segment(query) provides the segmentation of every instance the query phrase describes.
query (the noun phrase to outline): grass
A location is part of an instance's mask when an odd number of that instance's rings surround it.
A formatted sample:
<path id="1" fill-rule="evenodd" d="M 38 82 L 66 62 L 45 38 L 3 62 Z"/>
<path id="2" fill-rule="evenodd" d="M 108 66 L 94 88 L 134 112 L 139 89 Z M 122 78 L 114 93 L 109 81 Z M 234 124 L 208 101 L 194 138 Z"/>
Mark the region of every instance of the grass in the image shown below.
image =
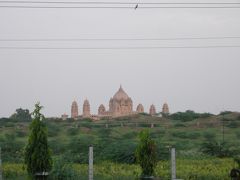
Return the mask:
<path id="1" fill-rule="evenodd" d="M 233 159 L 225 159 L 211 158 L 209 159 L 177 159 L 176 163 L 177 165 L 177 178 L 188 180 L 228 180 L 230 171 L 235 165 Z M 122 164 L 109 162 L 102 162 L 102 163 L 94 165 L 94 179 L 101 180 L 112 180 L 121 179 L 132 180 L 140 176 L 141 170 L 139 166 L 137 165 Z M 6 180 L 20 180 L 26 178 L 27 174 L 22 164 L 10 164 L 8 163 L 3 165 L 4 176 Z M 170 180 L 170 165 L 169 161 L 160 161 L 157 166 L 156 171 L 156 176 L 164 180 Z M 87 180 L 88 165 L 84 164 L 74 164 L 73 167 L 76 172 L 81 180 Z"/>

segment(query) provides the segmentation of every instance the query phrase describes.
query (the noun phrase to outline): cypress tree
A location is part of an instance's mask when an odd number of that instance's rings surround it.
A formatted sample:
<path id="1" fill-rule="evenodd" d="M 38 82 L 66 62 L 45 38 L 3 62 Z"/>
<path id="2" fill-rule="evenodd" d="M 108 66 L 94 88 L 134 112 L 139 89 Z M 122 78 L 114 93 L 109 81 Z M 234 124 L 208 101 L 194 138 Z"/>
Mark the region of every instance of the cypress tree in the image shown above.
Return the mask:
<path id="1" fill-rule="evenodd" d="M 35 109 L 32 113 L 33 119 L 30 125 L 30 133 L 27 146 L 26 145 L 25 152 L 25 163 L 27 167 L 28 174 L 31 176 L 35 176 L 37 172 L 38 173 L 45 173 L 50 171 L 52 167 L 52 162 L 51 153 L 48 145 L 47 134 L 47 128 L 44 122 L 44 117 L 40 112 L 43 107 L 39 105 L 41 104 L 40 103 L 36 103 L 38 104 L 35 104 Z"/>
<path id="2" fill-rule="evenodd" d="M 150 177 L 154 175 L 154 171 L 157 164 L 157 149 L 155 141 L 151 139 L 149 132 L 147 130 L 143 130 L 145 131 L 140 132 L 140 141 L 136 150 L 136 154 L 135 152 L 137 162 L 139 163 L 142 169 L 142 178 L 146 177 Z"/>

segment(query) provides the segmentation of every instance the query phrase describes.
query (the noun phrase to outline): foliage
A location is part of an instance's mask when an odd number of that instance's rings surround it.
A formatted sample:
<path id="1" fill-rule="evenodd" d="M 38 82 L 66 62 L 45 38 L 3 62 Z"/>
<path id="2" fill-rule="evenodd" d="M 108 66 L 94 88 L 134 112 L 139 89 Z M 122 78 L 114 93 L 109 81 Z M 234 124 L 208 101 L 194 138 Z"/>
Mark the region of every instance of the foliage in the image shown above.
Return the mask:
<path id="1" fill-rule="evenodd" d="M 220 115 L 227 115 L 232 113 L 232 111 L 223 111 L 218 114 Z"/>
<path id="2" fill-rule="evenodd" d="M 27 166 L 27 170 L 29 174 L 30 175 L 34 175 L 35 173 L 44 172 L 48 172 L 51 170 L 52 166 L 52 162 L 50 150 L 48 146 L 47 135 L 47 129 L 44 123 L 43 122 L 44 117 L 40 112 L 42 108 L 42 105 L 41 107 L 39 102 L 35 105 L 35 109 L 32 114 L 33 114 L 33 120 L 30 126 L 30 133 L 28 143 L 25 150 L 25 162 Z"/>
<path id="3" fill-rule="evenodd" d="M 67 135 L 72 136 L 77 135 L 79 131 L 79 129 L 77 128 L 69 128 L 67 131 Z"/>
<path id="4" fill-rule="evenodd" d="M 5 134 L 5 136 L 1 138 L 0 145 L 0 146 L 2 149 L 2 154 L 5 154 L 2 157 L 3 161 L 6 162 L 10 162 L 12 161 L 17 162 L 21 162 L 22 160 L 21 158 L 23 154 L 23 151 L 24 143 L 16 139 L 16 136 L 13 134 Z"/>
<path id="5" fill-rule="evenodd" d="M 177 167 L 177 179 L 196 180 L 225 180 L 229 179 L 229 171 L 234 167 L 234 163 L 233 159 L 208 158 L 202 159 L 176 159 Z M 139 165 L 120 164 L 108 162 L 102 162 L 102 163 L 94 165 L 94 180 L 133 180 L 140 176 L 141 170 Z M 22 164 L 11 164 L 7 163 L 3 165 L 4 178 L 10 180 L 26 180 L 26 170 L 24 170 Z M 161 161 L 157 163 L 155 174 L 162 179 L 171 179 L 170 174 L 170 161 Z M 77 179 L 87 179 L 88 169 L 88 164 L 74 164 L 70 166 L 79 174 L 77 174 L 79 178 Z"/>
<path id="6" fill-rule="evenodd" d="M 131 164 L 136 162 L 135 155 L 136 143 L 128 140 L 120 140 L 122 141 L 113 142 L 110 144 L 106 145 L 103 141 L 104 145 L 102 146 L 98 146 L 102 144 L 100 143 L 99 142 L 95 149 L 99 153 L 98 161 L 103 161 L 108 160 L 106 161 L 111 161 L 119 163 L 126 163 Z"/>
<path id="7" fill-rule="evenodd" d="M 12 119 L 18 121 L 31 121 L 31 115 L 28 109 L 25 109 L 20 108 L 16 109 L 16 112 L 12 115 L 11 115 L 10 119 Z"/>
<path id="8" fill-rule="evenodd" d="M 230 128 L 236 128 L 240 127 L 240 122 L 238 121 L 232 121 L 228 122 L 226 126 Z"/>
<path id="9" fill-rule="evenodd" d="M 172 135 L 173 137 L 184 138 L 184 139 L 187 138 L 192 139 L 196 139 L 200 137 L 202 135 L 198 132 L 193 132 L 179 131 L 175 131 L 171 133 L 173 134 Z"/>
<path id="10" fill-rule="evenodd" d="M 57 159 L 56 159 L 54 163 L 53 164 L 53 168 L 50 175 L 50 179 L 55 180 L 78 180 L 79 178 L 79 176 L 77 172 L 73 167 L 73 164 L 69 163 L 71 162 L 66 162 L 62 157 Z"/>
<path id="11" fill-rule="evenodd" d="M 157 150 L 155 141 L 151 139 L 149 132 L 146 130 L 140 132 L 140 141 L 136 150 L 136 157 L 137 161 L 140 165 L 142 169 L 142 176 L 150 176 L 154 175 L 154 171 L 157 163 Z"/>
<path id="12" fill-rule="evenodd" d="M 198 118 L 207 118 L 212 116 L 212 114 L 208 113 L 197 113 L 191 110 L 188 110 L 184 112 L 179 112 L 169 115 L 168 117 L 173 120 L 179 120 L 184 122 L 191 121 Z"/>
<path id="13" fill-rule="evenodd" d="M 210 141 L 208 140 L 214 140 L 216 138 L 216 134 L 214 132 L 210 132 L 208 131 L 204 133 L 203 132 L 203 136 L 206 140 Z"/>
<path id="14" fill-rule="evenodd" d="M 51 123 L 53 122 L 45 121 L 46 123 L 46 125 L 48 129 L 48 136 L 51 137 L 56 137 L 58 134 L 60 130 L 59 126 L 56 125 L 58 124 Z"/>
<path id="15" fill-rule="evenodd" d="M 238 167 L 236 168 L 240 168 L 240 155 L 237 155 L 233 156 L 235 162 L 237 163 Z"/>
<path id="16" fill-rule="evenodd" d="M 237 154 L 238 154 L 238 150 L 237 147 L 234 146 L 225 142 L 218 142 L 214 140 L 210 141 L 208 141 L 202 144 L 202 146 L 200 150 L 204 153 L 211 156 L 214 156 L 222 158 L 228 157 L 232 157 Z"/>
<path id="17" fill-rule="evenodd" d="M 174 146 L 178 151 L 178 157 L 191 158 L 195 158 L 195 156 L 209 156 L 199 150 L 204 142 L 211 140 L 220 141 L 222 138 L 222 128 L 219 116 L 214 116 L 208 119 L 199 119 L 198 122 L 201 121 L 201 126 L 197 126 L 195 121 L 185 122 L 168 119 L 163 119 L 156 117 L 138 115 L 135 117 L 129 117 L 119 118 L 119 121 L 108 119 L 101 119 L 103 120 L 93 122 L 87 119 L 83 120 L 77 120 L 69 119 L 65 121 L 61 119 L 55 118 L 44 119 L 44 123 L 48 127 L 49 145 L 52 150 L 55 157 L 63 156 L 70 161 L 74 163 L 87 163 L 88 148 L 91 143 L 94 147 L 94 162 L 99 163 L 103 161 L 108 161 L 120 163 L 126 163 L 130 164 L 135 163 L 134 155 L 137 144 L 137 135 L 145 126 L 149 129 L 150 137 L 156 142 L 157 150 L 157 160 L 169 160 L 169 155 L 166 146 Z M 28 131 L 30 122 L 16 122 L 11 119 L 3 118 L 0 121 L 0 145 L 3 149 L 3 162 L 21 163 L 24 161 L 23 148 L 27 143 L 26 135 L 30 135 Z M 239 149 L 239 144 L 240 132 L 236 129 L 231 129 L 227 126 L 230 121 L 225 121 L 225 142 L 231 142 L 230 150 Z M 226 117 L 229 119 L 236 119 L 239 115 L 239 113 L 234 113 Z M 72 128 L 78 132 L 74 135 L 69 137 L 68 133 L 72 131 Z M 154 123 L 156 126 L 150 129 L 150 123 Z M 107 123 L 110 124 L 108 128 L 104 127 Z M 177 127 L 175 125 L 177 124 L 182 124 Z M 211 123 L 211 128 L 209 125 Z"/>

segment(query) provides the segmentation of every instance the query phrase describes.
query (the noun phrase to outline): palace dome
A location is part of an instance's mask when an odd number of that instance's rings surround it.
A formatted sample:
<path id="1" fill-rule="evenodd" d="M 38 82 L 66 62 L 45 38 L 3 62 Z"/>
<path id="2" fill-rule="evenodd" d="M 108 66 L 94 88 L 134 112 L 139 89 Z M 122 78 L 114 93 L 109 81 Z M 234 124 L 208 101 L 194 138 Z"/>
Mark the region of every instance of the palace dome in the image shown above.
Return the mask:
<path id="1" fill-rule="evenodd" d="M 113 99 L 117 100 L 121 100 L 121 99 L 125 100 L 129 100 L 129 96 L 127 94 L 122 88 L 122 87 L 121 85 L 118 91 L 117 91 L 113 97 Z"/>

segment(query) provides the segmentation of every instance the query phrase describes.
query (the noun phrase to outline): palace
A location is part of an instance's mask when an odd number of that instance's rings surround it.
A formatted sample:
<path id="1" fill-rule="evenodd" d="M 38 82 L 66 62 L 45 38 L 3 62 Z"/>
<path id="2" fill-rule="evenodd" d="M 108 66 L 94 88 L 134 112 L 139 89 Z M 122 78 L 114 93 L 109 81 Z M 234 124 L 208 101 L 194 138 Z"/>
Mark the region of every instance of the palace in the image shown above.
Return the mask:
<path id="1" fill-rule="evenodd" d="M 136 111 L 133 110 L 133 101 L 123 89 L 121 85 L 119 89 L 116 93 L 115 93 L 113 97 L 110 98 L 109 103 L 109 109 L 107 110 L 103 104 L 100 105 L 98 109 L 98 114 L 96 115 L 92 115 L 91 113 L 90 104 L 88 100 L 86 99 L 83 104 L 83 110 L 82 115 L 79 115 L 78 110 L 78 105 L 76 101 L 73 101 L 71 108 L 71 118 L 77 119 L 80 118 L 89 118 L 97 120 L 104 117 L 108 117 L 112 118 L 116 117 L 127 116 L 136 114 L 140 113 L 144 113 L 144 108 L 142 104 L 139 104 L 136 109 Z M 152 116 L 156 116 L 157 114 L 155 106 L 152 103 L 149 110 L 149 114 Z M 167 114 L 169 113 L 169 109 L 167 103 L 164 103 L 162 110 L 162 113 Z"/>

